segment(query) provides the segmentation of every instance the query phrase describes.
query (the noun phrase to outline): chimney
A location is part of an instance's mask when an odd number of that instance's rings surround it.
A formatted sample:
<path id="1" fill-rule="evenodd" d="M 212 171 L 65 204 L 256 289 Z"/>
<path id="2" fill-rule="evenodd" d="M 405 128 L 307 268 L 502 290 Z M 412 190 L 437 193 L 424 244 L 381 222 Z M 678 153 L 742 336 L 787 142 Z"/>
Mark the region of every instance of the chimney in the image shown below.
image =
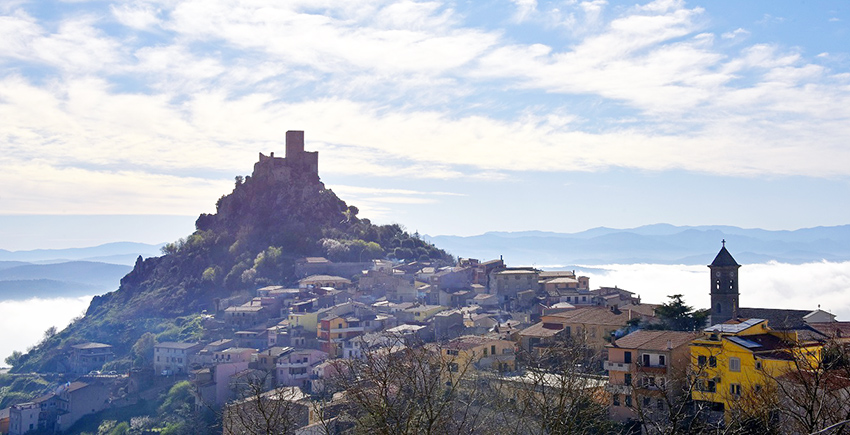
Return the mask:
<path id="1" fill-rule="evenodd" d="M 673 348 L 672 344 L 672 340 L 667 340 L 667 350 L 672 350 Z"/>

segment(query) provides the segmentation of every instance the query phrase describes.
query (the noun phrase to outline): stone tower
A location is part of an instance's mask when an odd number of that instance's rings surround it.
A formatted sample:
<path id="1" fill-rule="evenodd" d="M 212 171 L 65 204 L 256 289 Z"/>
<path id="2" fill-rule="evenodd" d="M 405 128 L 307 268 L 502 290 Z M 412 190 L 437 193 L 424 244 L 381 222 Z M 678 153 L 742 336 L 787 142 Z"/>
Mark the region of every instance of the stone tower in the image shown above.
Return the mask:
<path id="1" fill-rule="evenodd" d="M 741 266 L 737 263 L 725 247 L 725 240 L 723 240 L 721 249 L 712 263 L 708 266 L 710 270 L 711 285 L 710 290 L 711 305 L 710 324 L 715 325 L 737 317 L 738 313 L 739 303 L 738 270 Z"/>

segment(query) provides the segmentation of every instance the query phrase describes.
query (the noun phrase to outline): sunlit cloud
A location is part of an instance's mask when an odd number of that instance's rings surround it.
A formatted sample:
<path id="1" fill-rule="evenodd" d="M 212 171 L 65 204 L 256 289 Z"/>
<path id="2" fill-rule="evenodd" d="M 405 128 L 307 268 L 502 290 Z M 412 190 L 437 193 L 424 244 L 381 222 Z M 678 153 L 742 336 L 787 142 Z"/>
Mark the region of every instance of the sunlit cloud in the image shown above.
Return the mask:
<path id="1" fill-rule="evenodd" d="M 77 298 L 33 299 L 22 301 L 0 301 L 0 330 L 8 332 L 0 336 L 0 362 L 14 351 L 26 352 L 28 348 L 37 344 L 43 337 L 44 332 L 53 325 L 60 331 L 70 323 L 72 319 L 83 314 L 92 299 L 91 295 Z M 0 363 L 0 367 L 6 364 Z"/>
<path id="2" fill-rule="evenodd" d="M 771 262 L 764 264 L 746 265 L 740 269 L 740 306 L 748 307 L 814 310 L 819 307 L 838 316 L 839 320 L 850 320 L 850 262 L 823 262 L 794 265 Z M 605 269 L 604 272 L 590 271 L 583 273 L 591 278 L 591 283 L 594 288 L 601 286 L 616 286 L 640 294 L 643 303 L 665 303 L 669 295 L 682 294 L 686 303 L 697 308 L 704 308 L 710 306 L 708 268 L 703 266 L 636 264 L 624 265 L 593 266 L 594 269 Z"/>
<path id="3" fill-rule="evenodd" d="M 280 150 L 285 129 L 307 130 L 308 146 L 321 152 L 320 169 L 337 174 L 421 179 L 504 180 L 519 172 L 603 171 L 615 167 L 651 171 L 682 170 L 721 175 L 843 177 L 850 175 L 844 162 L 850 161 L 850 75 L 813 63 L 796 49 L 768 43 L 745 45 L 749 29 L 712 34 L 710 12 L 681 1 L 659 1 L 613 9 L 604 0 L 557 4 L 518 0 L 510 10 L 524 21 L 557 19 L 571 30 L 543 25 L 556 38 L 519 43 L 506 28 L 470 26 L 450 2 L 300 1 L 283 3 L 259 0 L 235 4 L 227 1 L 145 1 L 104 4 L 104 14 L 68 12 L 49 22 L 19 3 L 0 10 L 0 63 L 6 67 L 0 77 L 0 133 L 6 166 L 39 167 L 52 176 L 46 183 L 63 183 L 62 175 L 86 174 L 70 184 L 112 199 L 128 192 L 124 184 L 161 187 L 182 184 L 179 196 L 208 197 L 207 190 L 249 170 L 258 152 Z M 30 204 L 62 202 L 53 188 L 43 188 Z M 171 201 L 144 202 L 154 212 L 170 212 Z M 105 178 L 127 180 L 116 183 L 95 182 Z"/>

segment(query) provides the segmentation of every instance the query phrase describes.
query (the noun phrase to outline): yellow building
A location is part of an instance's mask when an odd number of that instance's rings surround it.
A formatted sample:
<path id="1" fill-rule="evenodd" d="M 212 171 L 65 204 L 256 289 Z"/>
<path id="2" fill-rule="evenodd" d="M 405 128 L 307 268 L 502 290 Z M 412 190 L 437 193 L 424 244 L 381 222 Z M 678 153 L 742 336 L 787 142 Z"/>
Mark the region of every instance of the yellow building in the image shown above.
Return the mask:
<path id="1" fill-rule="evenodd" d="M 318 318 L 320 315 L 324 315 L 324 311 L 316 311 L 314 312 L 308 312 L 290 313 L 288 316 L 288 321 L 292 327 L 300 326 L 303 327 L 304 331 L 315 333 L 317 332 Z"/>
<path id="2" fill-rule="evenodd" d="M 494 337 L 467 335 L 456 338 L 439 348 L 443 360 L 449 367 L 449 371 L 462 375 L 469 372 L 473 369 L 490 369 L 503 372 L 515 370 L 515 342 Z"/>
<path id="3" fill-rule="evenodd" d="M 765 319 L 747 319 L 742 321 L 731 320 L 705 329 L 703 336 L 691 342 L 691 376 L 695 383 L 691 396 L 696 403 L 717 412 L 724 412 L 727 418 L 730 410 L 745 412 L 755 411 L 752 407 L 765 403 L 759 396 L 775 390 L 776 379 L 801 364 L 803 369 L 816 367 L 819 361 L 821 345 L 815 341 L 802 341 L 795 330 L 781 331 L 771 330 Z"/>

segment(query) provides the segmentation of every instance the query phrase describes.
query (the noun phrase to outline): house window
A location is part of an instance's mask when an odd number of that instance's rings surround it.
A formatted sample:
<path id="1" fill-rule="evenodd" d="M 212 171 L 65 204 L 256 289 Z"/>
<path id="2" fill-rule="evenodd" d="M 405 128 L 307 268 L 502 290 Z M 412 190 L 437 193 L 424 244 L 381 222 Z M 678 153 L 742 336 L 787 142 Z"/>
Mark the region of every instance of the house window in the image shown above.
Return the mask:
<path id="1" fill-rule="evenodd" d="M 625 351 L 624 354 L 624 363 L 628 363 L 627 364 L 632 362 L 632 353 L 629 351 Z"/>
<path id="2" fill-rule="evenodd" d="M 650 362 L 650 355 L 648 354 L 644 354 L 643 357 L 643 364 L 645 367 L 649 367 L 651 365 Z"/>
<path id="3" fill-rule="evenodd" d="M 491 345 L 491 353 L 492 355 L 496 355 L 496 347 L 495 345 Z"/>
<path id="4" fill-rule="evenodd" d="M 630 373 L 626 373 L 624 376 L 624 385 L 631 386 L 632 384 L 632 376 Z"/>
<path id="5" fill-rule="evenodd" d="M 735 357 L 731 357 L 730 359 L 729 357 L 729 370 L 733 372 L 740 372 L 741 370 L 741 366 L 740 359 Z"/>
<path id="6" fill-rule="evenodd" d="M 709 356 L 709 366 L 712 367 L 716 367 L 717 365 L 717 360 L 715 356 L 711 356 L 710 358 Z"/>
<path id="7" fill-rule="evenodd" d="M 730 384 L 730 394 L 734 396 L 740 396 L 741 394 L 741 385 L 739 384 Z"/>
<path id="8" fill-rule="evenodd" d="M 666 365 L 665 362 L 665 355 L 659 355 L 659 366 L 663 366 L 662 367 Z"/>
<path id="9" fill-rule="evenodd" d="M 625 406 L 630 407 L 632 406 L 632 399 L 631 395 L 625 395 Z"/>
<path id="10" fill-rule="evenodd" d="M 706 365 L 707 361 L 707 357 L 702 355 L 699 355 L 698 358 L 698 366 L 703 367 Z"/>
<path id="11" fill-rule="evenodd" d="M 760 370 L 762 369 L 762 362 L 760 360 L 756 360 L 755 363 L 755 369 Z"/>
<path id="12" fill-rule="evenodd" d="M 643 400 L 643 406 L 645 409 L 649 409 L 651 406 L 651 398 L 647 397 L 644 397 Z"/>
<path id="13" fill-rule="evenodd" d="M 613 406 L 620 406 L 620 395 L 618 394 L 614 394 L 613 397 Z"/>
<path id="14" fill-rule="evenodd" d="M 657 401 L 656 406 L 659 411 L 663 411 L 664 409 L 665 404 L 663 399 L 657 399 Z"/>

